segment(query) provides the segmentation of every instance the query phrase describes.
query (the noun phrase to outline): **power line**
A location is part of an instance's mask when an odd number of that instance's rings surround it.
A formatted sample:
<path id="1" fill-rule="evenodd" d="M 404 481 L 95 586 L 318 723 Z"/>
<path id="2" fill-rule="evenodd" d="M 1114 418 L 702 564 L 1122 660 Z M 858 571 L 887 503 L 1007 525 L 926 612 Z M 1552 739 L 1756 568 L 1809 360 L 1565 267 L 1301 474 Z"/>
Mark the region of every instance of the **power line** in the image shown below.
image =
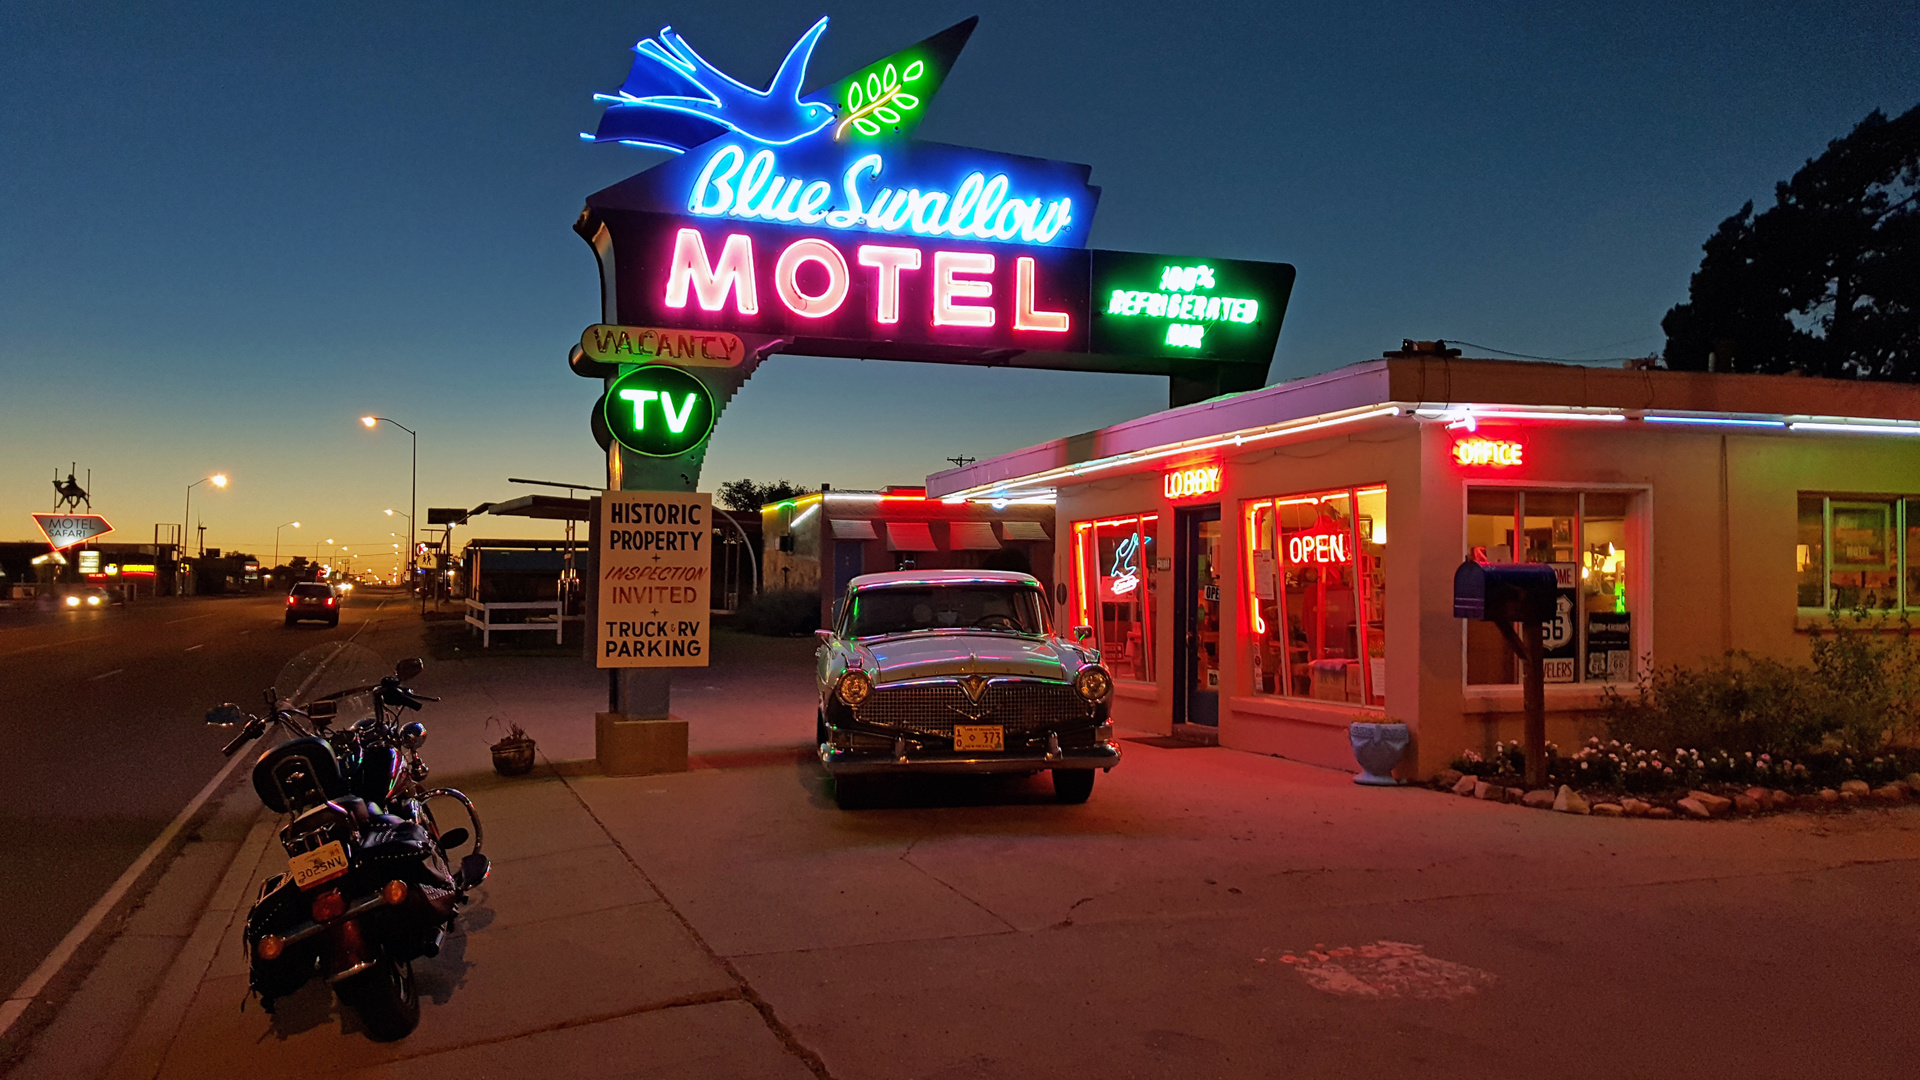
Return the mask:
<path id="1" fill-rule="evenodd" d="M 1448 342 L 1453 345 L 1463 346 L 1504 357 L 1554 362 L 1576 364 L 1596 364 L 1621 363 L 1631 360 L 1642 360 L 1648 357 L 1642 356 L 1579 359 L 1566 357 L 1557 357 L 1511 352 L 1455 338 L 1447 338 Z"/>

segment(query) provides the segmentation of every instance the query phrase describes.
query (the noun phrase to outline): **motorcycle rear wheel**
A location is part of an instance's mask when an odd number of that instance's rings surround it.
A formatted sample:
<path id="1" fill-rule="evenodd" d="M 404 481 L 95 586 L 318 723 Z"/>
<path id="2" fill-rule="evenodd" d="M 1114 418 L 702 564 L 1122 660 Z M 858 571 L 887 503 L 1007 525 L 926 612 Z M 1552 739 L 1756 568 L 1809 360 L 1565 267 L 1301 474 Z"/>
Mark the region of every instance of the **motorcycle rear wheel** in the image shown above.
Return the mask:
<path id="1" fill-rule="evenodd" d="M 358 1013 L 369 1037 L 377 1041 L 394 1041 L 405 1037 L 415 1029 L 420 1019 L 420 1004 L 410 962 L 398 963 L 383 954 L 370 969 L 336 987 L 338 996 Z"/>

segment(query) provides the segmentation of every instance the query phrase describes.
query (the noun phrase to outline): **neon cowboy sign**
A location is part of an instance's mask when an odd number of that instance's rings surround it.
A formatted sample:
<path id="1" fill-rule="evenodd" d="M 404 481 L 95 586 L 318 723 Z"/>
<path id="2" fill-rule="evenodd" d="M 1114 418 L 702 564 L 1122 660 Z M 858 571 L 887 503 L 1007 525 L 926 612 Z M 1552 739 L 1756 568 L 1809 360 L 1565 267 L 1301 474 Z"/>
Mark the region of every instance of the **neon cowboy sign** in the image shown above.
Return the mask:
<path id="1" fill-rule="evenodd" d="M 807 68 L 829 21 L 823 17 L 800 35 L 768 83 L 753 87 L 712 65 L 670 27 L 633 45 L 630 73 L 616 90 L 594 96 L 606 107 L 588 141 L 666 151 L 674 157 L 591 196 L 575 230 L 594 247 L 601 262 L 604 328 L 634 328 L 630 341 L 662 341 L 662 331 L 736 334 L 753 363 L 772 352 L 1182 375 L 1212 393 L 1263 386 L 1292 286 L 1293 267 L 1282 264 L 1088 250 L 1086 243 L 1101 194 L 1085 165 L 922 141 L 913 135 L 978 21 L 971 18 L 806 94 Z M 625 355 L 592 359 L 625 363 Z"/>

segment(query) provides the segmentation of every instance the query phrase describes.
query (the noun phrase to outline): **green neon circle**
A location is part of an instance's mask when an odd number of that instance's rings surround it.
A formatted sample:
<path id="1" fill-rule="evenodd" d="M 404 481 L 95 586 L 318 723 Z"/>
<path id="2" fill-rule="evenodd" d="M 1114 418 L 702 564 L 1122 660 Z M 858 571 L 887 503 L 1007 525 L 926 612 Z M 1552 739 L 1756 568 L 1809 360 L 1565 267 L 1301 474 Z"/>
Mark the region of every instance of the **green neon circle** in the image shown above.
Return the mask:
<path id="1" fill-rule="evenodd" d="M 649 365 L 630 369 L 614 380 L 603 396 L 600 405 L 603 422 L 616 441 L 632 452 L 651 457 L 676 457 L 699 447 L 708 438 L 716 419 L 713 397 L 701 381 L 681 368 L 664 365 Z"/>

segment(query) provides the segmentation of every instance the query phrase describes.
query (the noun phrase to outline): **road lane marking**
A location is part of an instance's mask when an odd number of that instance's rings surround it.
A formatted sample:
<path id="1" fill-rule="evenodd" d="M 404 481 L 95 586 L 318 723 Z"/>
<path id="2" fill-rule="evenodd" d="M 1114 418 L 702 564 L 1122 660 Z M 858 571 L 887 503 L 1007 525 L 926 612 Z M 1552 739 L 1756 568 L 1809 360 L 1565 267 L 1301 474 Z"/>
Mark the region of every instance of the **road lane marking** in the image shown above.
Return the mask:
<path id="1" fill-rule="evenodd" d="M 0 657 L 12 656 L 32 651 L 60 646 L 73 645 L 93 641 L 103 640 L 110 635 L 96 635 L 91 637 L 46 642 L 14 649 L 4 653 L 0 653 Z"/>
<path id="2" fill-rule="evenodd" d="M 124 669 L 114 669 L 112 670 L 89 678 L 88 681 L 98 681 L 118 674 L 123 673 Z"/>
<path id="3" fill-rule="evenodd" d="M 204 643 L 191 646 L 186 649 L 185 652 L 191 652 L 205 647 Z"/>
<path id="4" fill-rule="evenodd" d="M 217 613 L 210 612 L 199 615 L 187 617 L 180 619 L 168 621 L 162 625 L 175 625 L 181 623 L 212 617 Z"/>
<path id="5" fill-rule="evenodd" d="M 237 752 L 138 857 L 30 975 L 0 1006 L 0 1039 L 4 1037 L 39 995 L 104 921 L 106 917 L 213 794 L 248 756 Z M 294 699 L 305 692 L 320 676 L 332 659 L 360 634 L 356 631 L 320 664 L 295 692 Z"/>

